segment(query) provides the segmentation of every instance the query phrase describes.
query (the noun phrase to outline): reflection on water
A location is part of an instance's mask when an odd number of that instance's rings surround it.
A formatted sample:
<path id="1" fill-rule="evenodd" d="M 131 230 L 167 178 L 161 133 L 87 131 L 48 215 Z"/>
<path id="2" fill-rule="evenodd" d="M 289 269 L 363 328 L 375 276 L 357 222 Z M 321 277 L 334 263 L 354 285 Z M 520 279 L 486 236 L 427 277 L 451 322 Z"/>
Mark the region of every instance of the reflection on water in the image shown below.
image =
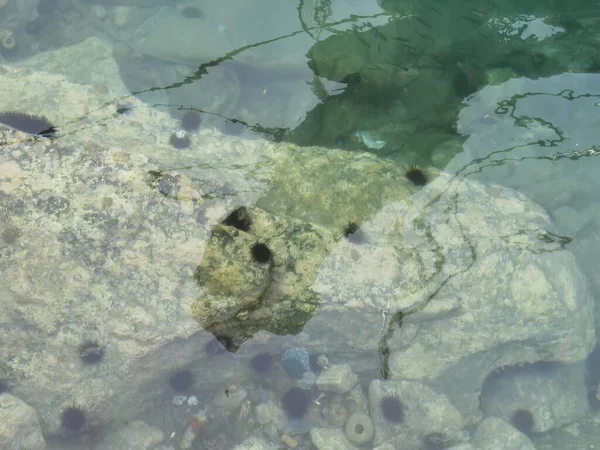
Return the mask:
<path id="1" fill-rule="evenodd" d="M 598 238 L 596 113 L 600 104 L 597 41 L 600 7 L 589 4 L 463 2 L 451 4 L 389 0 L 206 1 L 118 0 L 0 0 L 0 141 L 0 416 L 1 449 L 355 449 L 574 449 L 591 447 L 597 439 L 599 360 L 595 336 Z"/>

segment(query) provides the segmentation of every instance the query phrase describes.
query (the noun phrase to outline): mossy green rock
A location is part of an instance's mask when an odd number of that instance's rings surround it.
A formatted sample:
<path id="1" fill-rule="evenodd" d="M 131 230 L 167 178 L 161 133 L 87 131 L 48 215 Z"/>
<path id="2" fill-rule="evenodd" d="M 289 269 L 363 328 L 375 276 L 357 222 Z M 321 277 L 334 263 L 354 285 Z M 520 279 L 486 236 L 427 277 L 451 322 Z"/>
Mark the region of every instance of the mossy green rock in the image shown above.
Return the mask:
<path id="1" fill-rule="evenodd" d="M 202 261 L 195 272 L 195 279 L 203 286 L 204 296 L 195 303 L 192 308 L 194 314 L 202 317 L 205 326 L 232 318 L 238 311 L 252 306 L 259 300 L 268 284 L 270 262 L 263 264 L 253 261 L 251 251 L 252 246 L 256 243 L 255 239 L 248 234 L 231 227 L 216 225 L 213 230 L 212 235 L 207 244 Z"/>
<path id="2" fill-rule="evenodd" d="M 298 333 L 317 307 L 317 298 L 310 288 L 316 278 L 318 267 L 336 241 L 334 233 L 315 225 L 290 217 L 274 215 L 256 207 L 247 209 L 252 225 L 248 233 L 223 225 L 215 226 L 202 260 L 196 271 L 196 279 L 203 290 L 203 295 L 192 305 L 192 314 L 201 325 L 216 334 L 225 334 L 235 341 L 241 341 L 259 329 L 265 329 L 277 334 Z M 251 248 L 257 241 L 266 244 L 272 252 L 272 260 L 267 264 L 259 264 L 251 258 Z"/>

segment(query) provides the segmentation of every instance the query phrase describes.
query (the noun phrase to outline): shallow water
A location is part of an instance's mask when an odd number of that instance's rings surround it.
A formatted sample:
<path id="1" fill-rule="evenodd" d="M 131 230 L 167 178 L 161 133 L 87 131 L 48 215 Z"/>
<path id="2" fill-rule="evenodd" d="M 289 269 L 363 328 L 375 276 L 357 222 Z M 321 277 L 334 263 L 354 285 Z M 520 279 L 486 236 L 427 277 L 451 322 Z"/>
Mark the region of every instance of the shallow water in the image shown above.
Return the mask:
<path id="1" fill-rule="evenodd" d="M 597 116 L 600 106 L 600 6 L 592 2 L 419 2 L 392 0 L 203 1 L 117 0 L 96 3 L 82 0 L 10 0 L 0 8 L 1 102 L 4 111 L 44 116 L 49 120 L 31 124 L 22 116 L 10 116 L 0 128 L 0 414 L 12 427 L 0 428 L 0 447 L 11 449 L 378 449 L 590 449 L 598 439 L 600 359 L 596 345 L 599 233 Z"/>

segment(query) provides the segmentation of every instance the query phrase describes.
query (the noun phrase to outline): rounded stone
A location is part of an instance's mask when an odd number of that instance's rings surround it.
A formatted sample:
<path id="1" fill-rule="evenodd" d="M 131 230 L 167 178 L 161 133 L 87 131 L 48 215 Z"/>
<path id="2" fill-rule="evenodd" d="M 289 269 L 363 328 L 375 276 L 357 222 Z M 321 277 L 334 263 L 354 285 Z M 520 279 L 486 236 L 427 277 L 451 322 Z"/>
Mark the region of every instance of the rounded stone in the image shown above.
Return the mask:
<path id="1" fill-rule="evenodd" d="M 345 434 L 348 440 L 355 444 L 360 445 L 366 444 L 372 440 L 374 435 L 374 426 L 370 417 L 366 413 L 354 412 L 349 418 L 345 426 Z"/>
<path id="2" fill-rule="evenodd" d="M 342 365 L 331 365 L 328 369 L 323 371 L 316 380 L 316 385 L 323 391 L 343 394 L 351 390 L 358 383 L 358 377 L 352 370 L 349 365 L 344 364 Z"/>

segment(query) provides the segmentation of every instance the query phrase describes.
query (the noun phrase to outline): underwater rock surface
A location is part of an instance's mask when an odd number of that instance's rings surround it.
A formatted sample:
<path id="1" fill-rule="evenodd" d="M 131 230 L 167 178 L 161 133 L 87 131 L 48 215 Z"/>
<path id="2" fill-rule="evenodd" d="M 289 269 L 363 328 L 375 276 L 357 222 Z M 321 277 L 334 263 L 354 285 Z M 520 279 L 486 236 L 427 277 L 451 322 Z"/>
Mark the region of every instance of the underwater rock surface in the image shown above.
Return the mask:
<path id="1" fill-rule="evenodd" d="M 43 432 L 56 433 L 60 426 L 60 410 L 76 402 L 96 424 L 129 420 L 155 402 L 173 369 L 195 365 L 195 383 L 209 389 L 241 371 L 234 360 L 221 363 L 203 348 L 212 337 L 203 328 L 232 340 L 235 350 L 253 334 L 302 334 L 291 344 L 333 353 L 381 355 L 390 376 L 433 382 L 464 417 L 477 416 L 477 398 L 485 375 L 501 365 L 542 360 L 574 361 L 585 358 L 594 340 L 591 296 L 571 254 L 556 240 L 548 214 L 527 198 L 508 189 L 457 180 L 443 174 L 420 190 L 409 183 L 400 167 L 371 155 L 231 138 L 209 129 L 198 131 L 188 152 L 182 152 L 169 145 L 169 137 L 180 125 L 163 111 L 150 108 L 131 96 L 129 116 L 116 113 L 116 104 L 125 90 L 117 75 L 102 89 L 69 79 L 68 75 L 4 66 L 0 103 L 9 110 L 46 115 L 59 129 L 55 140 L 36 140 L 4 126 L 0 127 L 0 283 L 0 326 L 6 330 L 0 350 L 0 380 L 38 412 Z M 236 234 L 236 244 L 224 245 L 235 232 L 221 222 L 242 205 L 247 206 L 253 226 Z M 94 367 L 83 366 L 78 346 L 90 338 L 103 344 L 103 360 Z M 273 259 L 263 266 L 248 269 L 250 245 L 257 242 L 268 244 Z M 344 238 L 343 228 L 356 221 L 366 237 L 361 244 Z M 352 373 L 373 373 L 373 359 L 352 358 Z M 232 262 L 243 272 L 224 274 L 218 270 Z M 113 64 L 103 50 L 96 64 Z M 211 295 L 211 305 L 195 306 Z"/>
<path id="2" fill-rule="evenodd" d="M 389 359 L 383 358 L 382 369 L 384 376 L 431 381 L 466 416 L 477 415 L 481 385 L 486 375 L 500 366 L 541 360 L 571 362 L 584 359 L 594 346 L 593 300 L 587 281 L 579 270 L 573 255 L 565 249 L 548 215 L 523 195 L 501 186 L 487 186 L 443 174 L 411 198 L 412 203 L 390 203 L 362 227 L 369 245 L 363 246 L 341 241 L 322 264 L 314 288 L 322 300 L 318 312 L 305 328 L 306 333 L 319 329 L 324 342 L 343 351 L 351 341 L 357 350 L 368 351 L 380 345 L 390 350 Z M 345 304 L 346 312 L 342 317 L 335 312 L 338 304 Z"/>
<path id="3" fill-rule="evenodd" d="M 327 253 L 343 235 L 343 228 L 349 221 L 369 217 L 387 201 L 404 199 L 411 190 L 400 169 L 369 155 L 275 144 L 263 140 L 243 141 L 204 128 L 196 136 L 188 152 L 177 151 L 167 141 L 179 124 L 164 112 L 150 108 L 133 97 L 121 98 L 127 92 L 115 71 L 105 84 L 109 89 L 80 83 L 94 79 L 72 81 L 60 66 L 68 67 L 72 55 L 96 51 L 88 70 L 103 66 L 107 75 L 116 67 L 106 48 L 93 39 L 55 53 L 55 73 L 32 71 L 35 59 L 18 67 L 4 66 L 0 103 L 8 110 L 44 115 L 57 127 L 56 139 L 38 141 L 5 126 L 0 127 L 0 243 L 1 249 L 0 326 L 8 330 L 0 350 L 0 379 L 38 412 L 44 433 L 56 433 L 60 427 L 60 410 L 75 403 L 92 416 L 95 424 L 131 418 L 147 408 L 157 394 L 156 382 L 168 379 L 172 369 L 194 363 L 204 367 L 195 381 L 209 386 L 218 383 L 236 364 L 203 361 L 213 355 L 198 352 L 212 338 L 193 317 L 193 304 L 203 297 L 206 286 L 195 277 L 214 230 L 237 206 L 261 204 L 250 209 L 254 223 L 246 242 L 265 241 L 273 253 L 269 281 L 258 308 L 224 308 L 222 329 L 213 326 L 212 332 L 232 330 L 239 335 L 238 344 L 260 329 L 277 333 L 300 332 L 319 301 L 310 288 Z M 103 348 L 101 362 L 90 368 L 81 363 L 79 347 L 85 340 L 96 340 Z M 117 103 L 127 100 L 129 114 L 118 114 Z M 310 163 L 321 165 L 320 172 L 307 174 Z M 264 278 L 249 298 L 256 298 L 264 286 Z"/>

